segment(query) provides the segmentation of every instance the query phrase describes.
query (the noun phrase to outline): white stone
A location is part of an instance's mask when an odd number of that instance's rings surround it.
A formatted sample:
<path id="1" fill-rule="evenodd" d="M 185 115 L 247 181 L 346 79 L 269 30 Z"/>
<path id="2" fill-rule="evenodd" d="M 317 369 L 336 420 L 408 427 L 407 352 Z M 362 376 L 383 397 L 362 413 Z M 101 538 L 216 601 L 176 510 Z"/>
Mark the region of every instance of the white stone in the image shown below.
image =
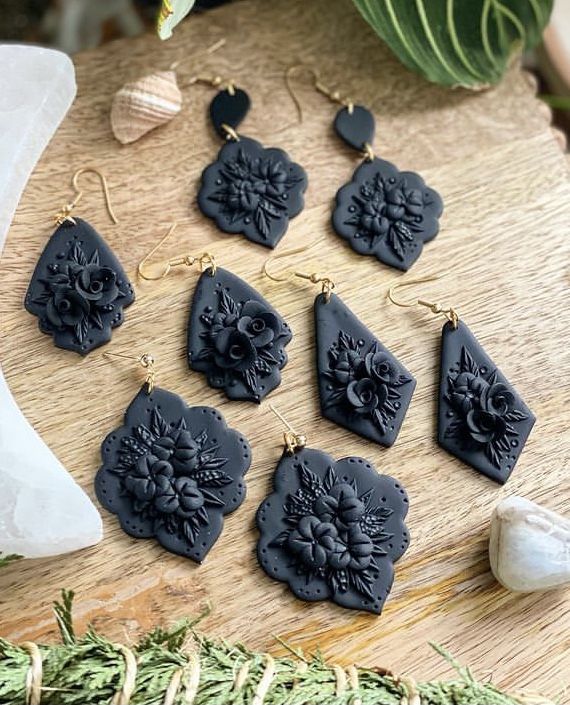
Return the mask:
<path id="1" fill-rule="evenodd" d="M 69 57 L 58 51 L 29 46 L 2 44 L 0 48 L 0 253 L 22 192 L 36 163 L 68 110 L 76 94 L 75 74 L 73 65 Z"/>
<path id="2" fill-rule="evenodd" d="M 570 585 L 570 520 L 521 497 L 513 496 L 501 502 L 495 509 L 492 517 L 489 554 L 492 571 L 499 582 L 510 591 L 525 593 L 550 590 Z"/>

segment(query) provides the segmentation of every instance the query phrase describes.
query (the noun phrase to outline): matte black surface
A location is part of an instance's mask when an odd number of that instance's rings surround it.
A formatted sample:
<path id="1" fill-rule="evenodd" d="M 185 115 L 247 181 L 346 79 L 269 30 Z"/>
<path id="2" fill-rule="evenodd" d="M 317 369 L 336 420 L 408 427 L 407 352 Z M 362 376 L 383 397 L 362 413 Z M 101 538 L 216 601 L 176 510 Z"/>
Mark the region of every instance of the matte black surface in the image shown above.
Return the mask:
<path id="1" fill-rule="evenodd" d="M 337 193 L 332 220 L 335 231 L 348 242 L 353 249 L 360 254 L 374 256 L 383 263 L 401 270 L 405 271 L 420 257 L 424 244 L 435 237 L 439 230 L 439 219 L 443 210 L 443 201 L 436 191 L 426 186 L 421 176 L 413 172 L 400 172 L 394 164 L 375 157 L 372 161 L 363 163 L 355 170 L 351 182 L 343 186 Z"/>
<path id="2" fill-rule="evenodd" d="M 338 136 L 347 144 L 357 150 L 362 151 L 367 143 L 371 146 L 374 140 L 375 128 L 375 120 L 373 115 L 366 107 L 355 105 L 351 113 L 347 107 L 340 109 L 337 113 L 334 123 L 334 128 Z"/>
<path id="3" fill-rule="evenodd" d="M 222 389 L 229 398 L 259 402 L 281 383 L 280 370 L 288 363 L 285 348 L 292 338 L 292 332 L 281 316 L 258 292 L 241 279 L 218 266 L 215 275 L 211 276 L 211 269 L 205 271 L 200 277 L 193 296 L 188 327 L 188 361 L 191 368 L 205 374 L 211 387 Z"/>
<path id="4" fill-rule="evenodd" d="M 345 428 L 385 446 L 391 446 L 397 438 L 417 382 L 409 372 L 356 317 L 337 295 L 333 294 L 327 303 L 323 295 L 316 296 L 314 309 L 315 317 L 317 366 L 320 402 L 323 416 Z"/>
<path id="5" fill-rule="evenodd" d="M 443 448 L 483 474 L 502 484 L 508 480 L 523 449 L 535 421 L 535 416 L 481 346 L 467 326 L 461 320 L 456 330 L 449 322 L 445 324 L 442 333 L 438 423 L 438 442 Z"/>
<path id="6" fill-rule="evenodd" d="M 341 606 L 379 614 L 390 592 L 394 575 L 393 563 L 401 557 L 409 545 L 409 536 L 404 521 L 408 508 L 408 499 L 402 486 L 394 479 L 377 473 L 371 464 L 363 458 L 349 457 L 335 461 L 331 456 L 318 450 L 304 448 L 292 456 L 283 455 L 274 475 L 274 491 L 260 506 L 257 513 L 257 523 L 260 533 L 257 551 L 259 563 L 271 578 L 287 583 L 296 596 L 307 601 L 331 600 Z"/>
<path id="7" fill-rule="evenodd" d="M 135 538 L 154 538 L 169 551 L 201 562 L 216 541 L 223 527 L 223 516 L 237 509 L 245 497 L 246 489 L 243 477 L 251 464 L 251 452 L 248 442 L 236 431 L 228 427 L 222 415 L 214 407 L 188 407 L 180 396 L 156 387 L 149 396 L 145 384 L 126 411 L 123 425 L 110 433 L 101 446 L 103 464 L 95 477 L 95 489 L 99 500 L 104 507 L 117 516 L 124 531 Z"/>
<path id="8" fill-rule="evenodd" d="M 222 125 L 225 124 L 235 129 L 239 126 L 247 114 L 250 108 L 250 99 L 247 93 L 241 89 L 236 88 L 233 95 L 226 90 L 219 91 L 210 103 L 210 116 L 214 127 L 216 131 L 221 137 L 226 138 L 226 132 L 222 129 Z"/>
<path id="9" fill-rule="evenodd" d="M 41 331 L 52 336 L 56 346 L 85 355 L 95 348 L 108 342 L 111 338 L 112 329 L 123 323 L 123 310 L 135 300 L 134 289 L 117 258 L 101 236 L 85 221 L 75 217 L 76 224 L 66 222 L 57 228 L 49 240 L 36 266 L 25 297 L 25 308 L 38 318 L 38 324 Z"/>
<path id="10" fill-rule="evenodd" d="M 231 141 L 224 145 L 218 155 L 218 159 L 204 170 L 198 198 L 199 207 L 206 216 L 213 218 L 220 229 L 228 233 L 241 233 L 249 240 L 273 249 L 286 232 L 290 220 L 303 210 L 304 202 L 303 195 L 307 187 L 307 176 L 302 167 L 292 161 L 283 150 L 270 148 L 266 149 L 257 141 L 241 136 L 239 142 Z"/>

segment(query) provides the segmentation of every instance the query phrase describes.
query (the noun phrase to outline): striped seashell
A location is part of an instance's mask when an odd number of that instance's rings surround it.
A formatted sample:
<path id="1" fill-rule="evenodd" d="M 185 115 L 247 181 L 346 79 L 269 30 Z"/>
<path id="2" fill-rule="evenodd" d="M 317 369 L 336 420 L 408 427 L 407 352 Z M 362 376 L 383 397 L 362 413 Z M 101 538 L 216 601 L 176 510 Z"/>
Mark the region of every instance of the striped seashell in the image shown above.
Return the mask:
<path id="1" fill-rule="evenodd" d="M 137 140 L 152 129 L 168 122 L 181 110 L 182 102 L 182 95 L 177 84 L 176 75 L 173 70 L 157 72 L 126 84 L 115 94 L 111 109 L 110 119 L 112 131 L 117 140 L 123 144 L 131 143 Z"/>

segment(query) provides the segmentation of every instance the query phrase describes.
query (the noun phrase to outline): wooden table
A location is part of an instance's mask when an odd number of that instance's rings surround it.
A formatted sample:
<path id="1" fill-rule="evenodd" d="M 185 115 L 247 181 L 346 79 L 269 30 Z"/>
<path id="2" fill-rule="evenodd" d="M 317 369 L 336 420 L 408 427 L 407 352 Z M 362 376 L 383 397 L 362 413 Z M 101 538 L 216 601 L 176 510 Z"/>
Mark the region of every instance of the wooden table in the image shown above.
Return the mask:
<path id="1" fill-rule="evenodd" d="M 138 300 L 128 311 L 126 324 L 115 332 L 110 350 L 136 354 L 148 349 L 158 358 L 158 383 L 194 402 L 214 405 L 249 438 L 255 452 L 245 505 L 227 520 L 223 535 L 201 567 L 166 552 L 152 541 L 130 540 L 104 510 L 105 538 L 98 547 L 58 559 L 22 562 L 0 572 L 0 634 L 21 640 L 55 637 L 49 606 L 62 586 L 78 591 L 77 617 L 118 638 L 130 638 L 154 624 L 196 612 L 201 601 L 209 598 L 216 609 L 203 625 L 210 632 L 282 654 L 273 634 L 307 650 L 320 646 L 325 656 L 341 663 L 380 664 L 422 678 L 446 675 L 449 669 L 426 643 L 441 642 L 481 677 L 491 676 L 503 687 L 533 687 L 554 698 L 570 680 L 570 594 L 562 592 L 520 597 L 507 592 L 493 580 L 486 555 L 491 508 L 506 495 L 521 494 L 557 511 L 570 511 L 569 462 L 570 362 L 567 301 L 570 218 L 568 167 L 530 79 L 515 66 L 498 88 L 482 93 L 442 90 L 407 72 L 377 39 L 347 0 L 294 0 L 278 3 L 249 0 L 191 19 L 164 45 L 152 36 L 117 42 L 76 58 L 79 97 L 29 181 L 10 233 L 0 269 L 1 357 L 6 376 L 23 411 L 80 484 L 93 496 L 92 481 L 99 463 L 99 444 L 139 388 L 142 371 L 124 361 L 107 361 L 98 350 L 85 359 L 56 349 L 21 305 L 33 267 L 51 231 L 51 215 L 68 196 L 69 175 L 83 165 L 98 165 L 108 176 L 120 225 L 110 226 L 95 179 L 77 212 L 102 231 L 134 279 L 137 263 L 175 219 L 181 224 L 166 253 L 212 251 L 220 263 L 251 282 L 283 313 L 295 332 L 283 384 L 270 398 L 313 445 L 336 455 L 364 455 L 382 472 L 396 475 L 410 491 L 412 547 L 399 564 L 393 593 L 381 617 L 347 611 L 330 604 L 305 604 L 293 598 L 285 585 L 269 580 L 256 564 L 254 512 L 267 491 L 280 451 L 282 428 L 266 407 L 226 401 L 197 374 L 188 372 L 185 358 L 186 318 L 197 271 L 180 270 L 159 283 L 136 282 Z M 275 284 L 262 277 L 261 266 L 268 252 L 237 237 L 226 237 L 200 215 L 195 203 L 197 180 L 220 146 L 204 115 L 212 93 L 200 85 L 185 90 L 186 107 L 174 122 L 130 147 L 122 147 L 112 138 L 107 117 L 113 93 L 126 81 L 186 57 L 181 80 L 195 71 L 230 76 L 250 91 L 254 106 L 241 131 L 271 146 L 281 146 L 308 168 L 310 183 L 304 212 L 293 221 L 280 249 L 314 243 L 303 266 L 331 274 L 343 299 L 418 378 L 418 386 L 397 444 L 387 451 L 319 418 L 313 360 L 312 300 L 316 292 L 309 283 Z M 410 276 L 440 275 L 440 281 L 423 285 L 420 294 L 454 304 L 539 418 L 522 458 L 506 488 L 500 488 L 440 450 L 434 439 L 440 321 L 419 310 L 404 311 L 388 304 L 384 293 L 398 275 L 371 258 L 361 258 L 330 231 L 331 198 L 356 167 L 355 155 L 334 136 L 331 126 L 336 107 L 299 80 L 305 122 L 300 126 L 284 84 L 284 70 L 297 61 L 318 67 L 324 79 L 373 109 L 378 119 L 376 150 L 402 167 L 419 171 L 443 194 L 446 206 L 441 234 L 426 249 Z M 207 59 L 191 57 L 224 35 L 227 47 Z"/>

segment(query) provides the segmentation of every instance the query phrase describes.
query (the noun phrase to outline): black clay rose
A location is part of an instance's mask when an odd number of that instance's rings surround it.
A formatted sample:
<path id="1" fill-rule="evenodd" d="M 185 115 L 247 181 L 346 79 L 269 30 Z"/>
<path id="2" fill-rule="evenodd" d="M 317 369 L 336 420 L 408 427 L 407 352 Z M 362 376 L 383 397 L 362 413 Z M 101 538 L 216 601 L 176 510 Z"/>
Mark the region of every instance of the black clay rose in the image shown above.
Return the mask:
<path id="1" fill-rule="evenodd" d="M 332 372 L 336 380 L 342 384 L 347 385 L 355 378 L 356 372 L 362 361 L 360 354 L 356 351 L 352 350 L 341 350 L 338 355 L 337 359 L 332 368 Z"/>
<path id="2" fill-rule="evenodd" d="M 153 499 L 157 490 L 157 482 L 160 482 L 159 478 L 170 478 L 173 474 L 172 466 L 167 462 L 152 454 L 148 454 L 138 458 L 132 472 L 125 476 L 125 489 L 141 502 L 147 502 Z"/>
<path id="3" fill-rule="evenodd" d="M 355 380 L 350 383 L 347 388 L 347 398 L 354 411 L 358 414 L 372 414 L 378 407 L 383 405 L 387 398 L 388 393 L 385 385 L 377 385 L 371 378 L 364 378 L 359 380 Z"/>
<path id="4" fill-rule="evenodd" d="M 424 205 L 422 195 L 418 189 L 411 189 L 396 187 L 389 190 L 386 195 L 387 205 L 387 214 L 389 218 L 395 221 L 397 220 L 408 219 L 422 215 Z"/>
<path id="5" fill-rule="evenodd" d="M 106 267 L 101 267 L 95 264 L 86 264 L 77 275 L 75 282 L 75 288 L 83 297 L 91 301 L 97 302 L 98 307 L 111 303 L 117 298 L 119 291 L 116 281 L 116 275 L 114 271 Z"/>
<path id="6" fill-rule="evenodd" d="M 336 544 L 338 536 L 338 532 L 334 525 L 326 522 L 322 522 L 317 517 L 309 515 L 302 517 L 297 526 L 288 536 L 287 545 L 291 552 L 296 555 L 299 560 L 311 569 L 315 570 L 325 566 L 330 552 L 336 549 Z"/>
<path id="7" fill-rule="evenodd" d="M 250 338 L 247 334 L 232 328 L 224 328 L 213 337 L 214 357 L 215 364 L 222 369 L 231 369 L 242 372 L 250 368 L 257 358 L 256 350 Z"/>
<path id="8" fill-rule="evenodd" d="M 365 356 L 365 368 L 368 375 L 373 380 L 386 384 L 392 384 L 398 380 L 399 375 L 398 371 L 388 355 L 380 351 L 370 352 Z"/>
<path id="9" fill-rule="evenodd" d="M 90 307 L 88 302 L 81 295 L 73 290 L 62 292 L 56 292 L 48 301 L 46 307 L 46 315 L 49 322 L 55 327 L 61 329 L 67 327 L 72 327 L 81 323 L 89 314 Z"/>
<path id="10" fill-rule="evenodd" d="M 272 342 L 279 333 L 281 328 L 281 325 L 277 316 L 265 308 L 262 303 L 252 300 L 246 302 L 243 306 L 240 317 L 237 323 L 237 329 L 248 336 L 255 347 L 260 348 L 265 346 Z"/>
<path id="11" fill-rule="evenodd" d="M 506 431 L 506 424 L 503 418 L 493 413 L 479 409 L 473 409 L 468 412 L 466 419 L 467 429 L 472 439 L 478 443 L 487 444 L 499 439 L 503 437 Z"/>
<path id="12" fill-rule="evenodd" d="M 515 400 L 514 395 L 505 384 L 497 382 L 491 385 L 487 385 L 482 389 L 480 399 L 480 405 L 483 410 L 502 416 L 506 414 L 514 408 Z"/>
<path id="13" fill-rule="evenodd" d="M 183 518 L 187 518 L 193 514 L 204 505 L 205 499 L 195 480 L 187 477 L 180 477 L 174 478 L 161 475 L 157 480 L 157 489 L 154 502 L 156 507 L 159 512 L 167 514 L 175 514 Z"/>
<path id="14" fill-rule="evenodd" d="M 469 372 L 461 372 L 451 384 L 451 388 L 449 396 L 450 403 L 462 414 L 468 414 L 473 408 L 478 407 L 481 396 L 489 385 L 484 379 Z"/>
<path id="15" fill-rule="evenodd" d="M 365 515 L 365 507 L 362 501 L 359 500 L 353 487 L 345 483 L 339 483 L 332 487 L 328 493 L 317 498 L 314 505 L 314 512 L 321 521 L 344 527 L 352 523 L 357 522 Z"/>
<path id="16" fill-rule="evenodd" d="M 345 532 L 343 532 L 342 539 L 335 542 L 335 550 L 328 553 L 328 564 L 335 570 L 340 570 L 347 569 L 357 571 L 365 570 L 371 563 L 374 546 L 372 541 L 368 535 L 362 532 L 358 525 L 353 525 Z"/>

